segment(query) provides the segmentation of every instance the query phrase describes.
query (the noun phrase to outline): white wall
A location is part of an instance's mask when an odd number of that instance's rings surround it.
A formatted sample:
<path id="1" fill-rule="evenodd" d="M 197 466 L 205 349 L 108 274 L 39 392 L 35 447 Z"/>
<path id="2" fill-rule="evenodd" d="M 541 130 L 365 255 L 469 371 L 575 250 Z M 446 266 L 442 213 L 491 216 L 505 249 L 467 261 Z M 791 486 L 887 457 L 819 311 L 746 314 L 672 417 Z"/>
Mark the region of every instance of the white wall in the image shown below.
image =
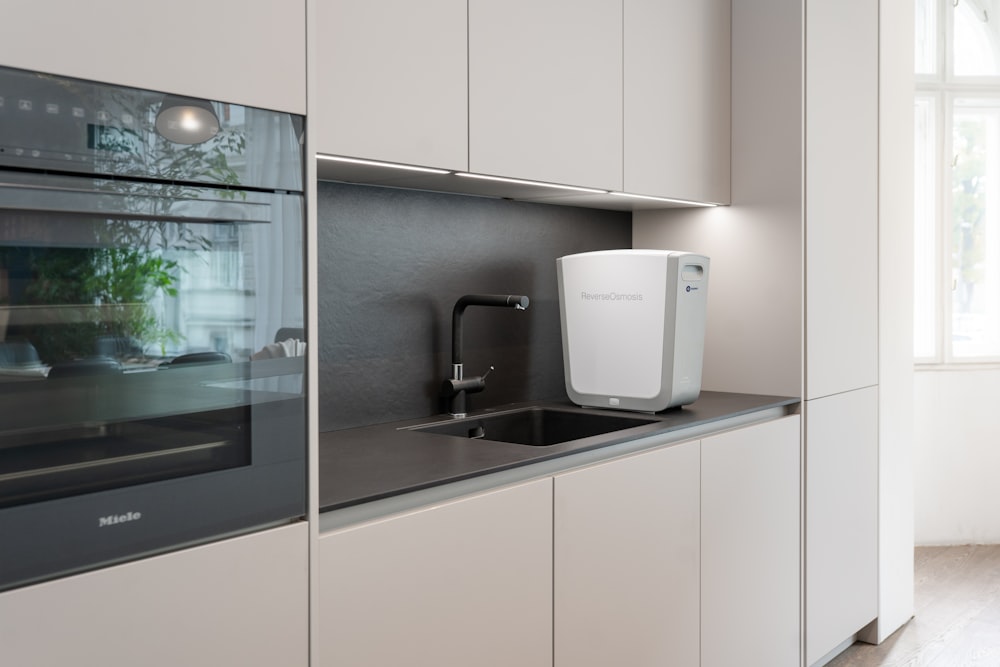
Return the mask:
<path id="1" fill-rule="evenodd" d="M 915 497 L 915 540 L 918 545 L 938 545 L 979 543 L 1000 544 L 1000 408 L 996 403 L 1000 392 L 1000 370 L 975 370 L 925 371 L 915 374 L 915 427 L 916 435 L 914 461 Z"/>

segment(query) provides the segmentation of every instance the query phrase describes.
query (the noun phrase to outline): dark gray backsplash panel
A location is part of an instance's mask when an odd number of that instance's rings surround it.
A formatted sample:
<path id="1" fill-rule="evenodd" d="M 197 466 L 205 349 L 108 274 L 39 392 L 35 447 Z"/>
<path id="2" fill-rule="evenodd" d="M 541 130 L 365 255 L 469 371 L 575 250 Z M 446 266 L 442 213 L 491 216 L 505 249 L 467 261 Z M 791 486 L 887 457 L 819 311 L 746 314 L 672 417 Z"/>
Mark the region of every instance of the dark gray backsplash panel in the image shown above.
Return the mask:
<path id="1" fill-rule="evenodd" d="M 328 431 L 441 413 L 439 384 L 450 373 L 451 315 L 455 300 L 467 293 L 525 294 L 532 300 L 528 310 L 470 306 L 463 317 L 465 375 L 478 375 L 495 365 L 484 392 L 470 396 L 470 410 L 524 400 L 565 398 L 555 261 L 561 255 L 594 250 L 631 247 L 631 214 L 625 213 L 396 189 L 323 182 L 318 183 L 319 338 L 320 431 Z"/>

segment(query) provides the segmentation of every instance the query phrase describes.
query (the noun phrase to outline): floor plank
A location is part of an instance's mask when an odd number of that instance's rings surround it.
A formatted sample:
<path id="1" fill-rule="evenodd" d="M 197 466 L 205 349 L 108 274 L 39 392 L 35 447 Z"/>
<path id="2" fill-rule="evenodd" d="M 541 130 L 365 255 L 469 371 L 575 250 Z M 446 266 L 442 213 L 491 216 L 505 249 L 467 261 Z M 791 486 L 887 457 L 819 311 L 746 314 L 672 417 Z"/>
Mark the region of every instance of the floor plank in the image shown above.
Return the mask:
<path id="1" fill-rule="evenodd" d="M 878 646 L 857 643 L 827 665 L 834 667 L 1000 667 L 1000 545 L 968 545 L 945 547 L 920 547 L 915 550 L 915 616 L 911 621 Z"/>

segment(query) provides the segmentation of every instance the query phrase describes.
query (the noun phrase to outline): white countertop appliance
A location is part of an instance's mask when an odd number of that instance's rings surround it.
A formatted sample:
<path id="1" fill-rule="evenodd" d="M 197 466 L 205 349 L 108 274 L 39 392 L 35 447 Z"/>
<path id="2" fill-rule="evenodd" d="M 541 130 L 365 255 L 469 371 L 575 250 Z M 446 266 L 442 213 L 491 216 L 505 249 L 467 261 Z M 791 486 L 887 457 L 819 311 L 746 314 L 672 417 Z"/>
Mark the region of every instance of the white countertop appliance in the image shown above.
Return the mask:
<path id="1" fill-rule="evenodd" d="M 570 400 L 582 406 L 653 412 L 694 402 L 700 394 L 710 259 L 705 256 L 681 251 L 626 249 L 581 253 L 557 258 L 557 269 L 566 389 Z"/>

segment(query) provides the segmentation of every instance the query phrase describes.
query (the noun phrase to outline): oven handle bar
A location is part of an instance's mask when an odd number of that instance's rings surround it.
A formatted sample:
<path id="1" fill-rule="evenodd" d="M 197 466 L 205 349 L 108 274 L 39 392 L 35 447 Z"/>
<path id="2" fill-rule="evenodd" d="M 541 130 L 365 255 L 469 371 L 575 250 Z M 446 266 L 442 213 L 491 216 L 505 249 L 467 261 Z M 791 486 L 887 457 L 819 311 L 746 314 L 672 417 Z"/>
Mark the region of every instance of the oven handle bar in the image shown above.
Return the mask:
<path id="1" fill-rule="evenodd" d="M 0 209 L 38 213 L 68 214 L 130 219 L 143 219 L 182 222 L 214 222 L 269 223 L 274 215 L 273 208 L 280 207 L 281 193 L 202 187 L 185 184 L 84 178 L 3 171 L 0 175 Z"/>
<path id="2" fill-rule="evenodd" d="M 217 441 L 134 454 L 54 466 L 32 469 L 10 473 L 0 474 L 0 483 L 4 483 L 28 478 L 77 471 L 90 468 L 100 468 L 169 457 L 176 457 L 213 450 L 230 445 L 230 441 Z"/>

